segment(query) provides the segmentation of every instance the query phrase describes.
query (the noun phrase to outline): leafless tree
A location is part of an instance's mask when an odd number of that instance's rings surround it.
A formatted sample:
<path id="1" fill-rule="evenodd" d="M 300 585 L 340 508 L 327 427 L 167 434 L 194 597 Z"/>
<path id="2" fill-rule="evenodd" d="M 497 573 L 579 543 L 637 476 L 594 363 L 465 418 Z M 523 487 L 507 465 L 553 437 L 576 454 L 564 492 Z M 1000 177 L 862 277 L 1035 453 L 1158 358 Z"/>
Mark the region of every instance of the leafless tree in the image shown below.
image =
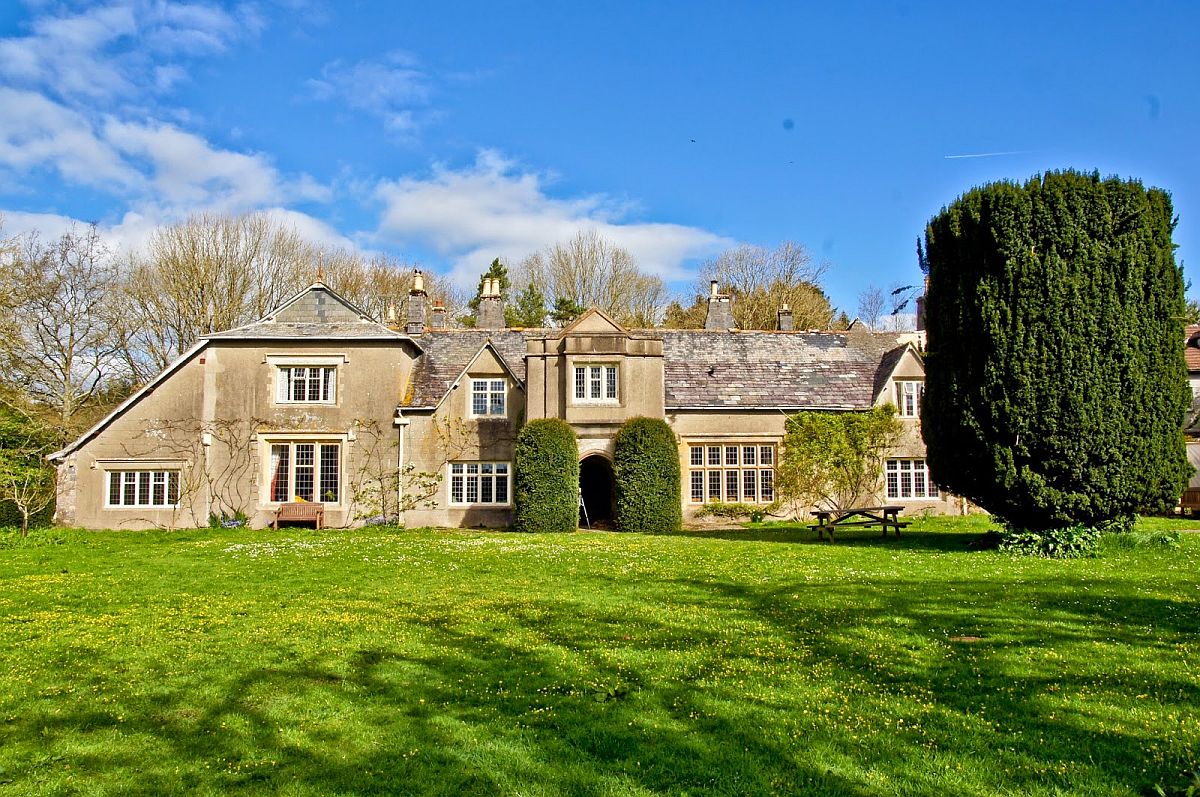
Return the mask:
<path id="1" fill-rule="evenodd" d="M 703 303 L 709 292 L 709 283 L 716 279 L 721 290 L 729 293 L 733 301 L 733 313 L 738 326 L 743 329 L 774 329 L 777 322 L 777 311 L 785 302 L 791 308 L 796 329 L 829 329 L 836 314 L 821 287 L 821 281 L 828 264 L 816 262 L 809 251 L 797 243 L 785 242 L 773 249 L 744 244 L 724 252 L 700 267 L 695 306 Z"/>
<path id="2" fill-rule="evenodd" d="M 129 279 L 129 341 L 144 380 L 163 368 L 194 343 L 200 335 L 232 328 L 262 316 L 315 275 L 317 252 L 294 231 L 264 215 L 218 216 L 204 214 L 155 230 L 144 255 L 136 258 Z"/>
<path id="3" fill-rule="evenodd" d="M 94 225 L 82 229 L 73 227 L 52 243 L 44 245 L 37 235 L 26 236 L 18 247 L 10 247 L 0 269 L 8 291 L 4 301 L 5 333 L 0 339 L 0 351 L 6 363 L 5 381 L 31 404 L 45 411 L 64 440 L 77 430 L 87 410 L 112 384 L 129 380 L 120 355 L 120 338 L 117 328 L 120 275 Z"/>
<path id="4" fill-rule="evenodd" d="M 611 243 L 594 230 L 580 232 L 568 241 L 557 243 L 527 258 L 516 269 L 513 279 L 514 291 L 531 284 L 535 285 L 551 303 L 565 298 L 584 308 L 595 306 L 610 314 L 619 323 L 632 327 L 650 327 L 655 325 L 666 304 L 665 285 L 659 277 L 641 271 L 631 253 Z"/>
<path id="5" fill-rule="evenodd" d="M 886 299 L 882 290 L 877 285 L 870 285 L 860 293 L 858 299 L 858 319 L 872 330 L 878 330 L 886 305 Z"/>

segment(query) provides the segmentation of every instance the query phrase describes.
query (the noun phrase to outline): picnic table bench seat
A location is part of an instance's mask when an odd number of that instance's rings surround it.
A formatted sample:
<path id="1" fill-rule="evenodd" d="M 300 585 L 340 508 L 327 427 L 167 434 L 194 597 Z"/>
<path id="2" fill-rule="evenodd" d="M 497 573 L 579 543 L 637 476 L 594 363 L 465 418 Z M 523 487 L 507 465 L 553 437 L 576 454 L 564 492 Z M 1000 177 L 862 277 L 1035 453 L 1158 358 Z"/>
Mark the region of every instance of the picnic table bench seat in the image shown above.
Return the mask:
<path id="1" fill-rule="evenodd" d="M 281 522 L 294 522 L 313 523 L 315 530 L 322 530 L 324 520 L 324 508 L 322 503 L 316 502 L 288 502 L 280 505 L 277 509 L 272 524 L 273 529 L 278 529 Z"/>
<path id="2" fill-rule="evenodd" d="M 819 522 L 810 524 L 809 528 L 818 532 L 819 540 L 828 532 L 830 541 L 834 540 L 835 529 L 846 527 L 867 527 L 880 526 L 885 538 L 889 528 L 893 529 L 896 537 L 900 537 L 900 529 L 908 526 L 909 522 L 899 520 L 899 514 L 904 508 L 898 505 L 888 505 L 884 506 L 858 507 L 833 511 L 827 510 L 818 510 L 813 513 Z"/>

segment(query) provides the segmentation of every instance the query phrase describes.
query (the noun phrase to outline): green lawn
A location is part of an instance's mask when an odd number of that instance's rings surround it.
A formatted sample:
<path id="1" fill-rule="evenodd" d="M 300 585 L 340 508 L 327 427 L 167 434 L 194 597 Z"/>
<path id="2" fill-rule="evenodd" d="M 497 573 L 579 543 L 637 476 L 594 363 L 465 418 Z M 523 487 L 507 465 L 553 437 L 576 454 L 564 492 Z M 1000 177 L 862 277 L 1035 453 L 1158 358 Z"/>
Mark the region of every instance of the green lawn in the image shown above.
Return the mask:
<path id="1" fill-rule="evenodd" d="M 468 531 L 341 531 L 37 532 L 28 545 L 0 550 L 0 793 L 567 794 L 1134 795 L 1161 783 L 1170 792 L 1185 787 L 1200 758 L 1200 535 L 1185 534 L 1179 546 L 1112 550 L 1097 560 L 1045 561 L 967 549 L 985 519 L 916 523 L 900 541 L 864 531 L 846 533 L 834 546 L 779 528 L 653 536 L 594 533 L 536 536 Z M 1200 522 L 1155 521 L 1160 528 L 1200 527 Z"/>

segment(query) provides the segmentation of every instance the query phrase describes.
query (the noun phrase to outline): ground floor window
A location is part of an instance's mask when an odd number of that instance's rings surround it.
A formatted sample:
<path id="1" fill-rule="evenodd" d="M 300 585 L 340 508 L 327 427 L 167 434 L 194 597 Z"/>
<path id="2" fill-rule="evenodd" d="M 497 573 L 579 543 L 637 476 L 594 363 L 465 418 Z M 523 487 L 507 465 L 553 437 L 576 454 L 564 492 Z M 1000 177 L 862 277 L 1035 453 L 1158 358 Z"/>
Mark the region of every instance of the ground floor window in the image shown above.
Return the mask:
<path id="1" fill-rule="evenodd" d="M 176 470 L 133 470 L 129 471 L 108 471 L 108 484 L 107 507 L 160 507 L 173 508 L 178 504 L 179 496 L 180 472 Z"/>
<path id="2" fill-rule="evenodd" d="M 449 465 L 450 505 L 509 505 L 511 469 L 509 462 L 456 462 Z"/>
<path id="3" fill-rule="evenodd" d="M 888 459 L 885 466 L 886 490 L 888 499 L 939 498 L 939 490 L 930 478 L 925 459 Z"/>
<path id="4" fill-rule="evenodd" d="M 689 446 L 689 498 L 692 503 L 718 502 L 767 503 L 774 501 L 774 466 L 776 462 L 776 450 L 774 445 L 746 442 L 696 445 Z"/>
<path id="5" fill-rule="evenodd" d="M 300 500 L 312 502 L 338 503 L 340 498 L 341 446 L 338 442 L 314 442 L 293 441 L 270 444 L 270 466 L 269 501 L 282 503 Z"/>

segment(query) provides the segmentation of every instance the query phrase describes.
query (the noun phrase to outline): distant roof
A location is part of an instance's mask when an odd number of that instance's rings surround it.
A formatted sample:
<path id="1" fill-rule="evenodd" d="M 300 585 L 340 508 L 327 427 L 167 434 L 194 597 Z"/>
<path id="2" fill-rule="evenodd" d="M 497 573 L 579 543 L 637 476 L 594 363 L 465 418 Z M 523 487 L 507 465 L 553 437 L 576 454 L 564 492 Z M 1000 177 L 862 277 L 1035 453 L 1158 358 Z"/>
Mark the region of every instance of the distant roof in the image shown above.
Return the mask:
<path id="1" fill-rule="evenodd" d="M 879 336 L 866 333 L 666 330 L 662 332 L 664 352 L 665 405 L 669 409 L 698 408 L 870 409 L 877 394 L 876 374 L 893 369 L 899 358 L 895 336 Z"/>
<path id="2" fill-rule="evenodd" d="M 780 332 L 681 330 L 629 330 L 637 336 L 663 340 L 665 405 L 669 408 L 824 409 L 866 409 L 873 406 L 880 389 L 909 346 L 899 345 L 895 335 L 836 332 Z M 415 409 L 435 407 L 489 341 L 511 372 L 524 384 L 526 377 L 526 342 L 530 338 L 561 334 L 559 330 L 433 330 L 415 337 L 423 352 L 414 365 L 411 388 L 402 405 Z"/>
<path id="3" fill-rule="evenodd" d="M 1185 327 L 1185 357 L 1187 368 L 1190 372 L 1200 371 L 1200 325 L 1189 325 Z"/>

